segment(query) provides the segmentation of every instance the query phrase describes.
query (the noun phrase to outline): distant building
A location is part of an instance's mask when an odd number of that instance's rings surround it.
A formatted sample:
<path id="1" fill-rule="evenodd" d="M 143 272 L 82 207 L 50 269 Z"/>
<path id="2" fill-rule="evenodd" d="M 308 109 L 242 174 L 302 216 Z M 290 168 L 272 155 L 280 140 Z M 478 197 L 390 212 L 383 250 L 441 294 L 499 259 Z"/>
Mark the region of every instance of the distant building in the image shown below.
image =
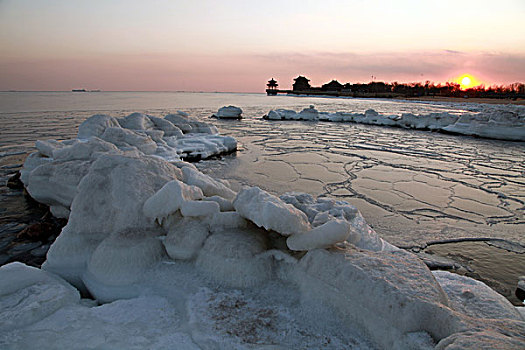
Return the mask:
<path id="1" fill-rule="evenodd" d="M 293 85 L 293 91 L 307 91 L 311 89 L 311 86 L 309 82 L 310 80 L 305 77 L 301 76 L 298 77 L 294 79 L 295 83 Z"/>
<path id="2" fill-rule="evenodd" d="M 277 89 L 278 85 L 277 81 L 275 81 L 272 77 L 272 79 L 268 81 L 266 91 L 268 95 L 277 95 L 278 91 Z"/>
<path id="3" fill-rule="evenodd" d="M 270 89 L 277 89 L 278 85 L 277 81 L 275 81 L 272 77 L 272 79 L 268 81 L 267 88 Z"/>
<path id="4" fill-rule="evenodd" d="M 344 86 L 336 80 L 332 80 L 332 81 L 323 85 L 322 85 L 321 89 L 324 91 L 340 92 L 343 88 Z"/>

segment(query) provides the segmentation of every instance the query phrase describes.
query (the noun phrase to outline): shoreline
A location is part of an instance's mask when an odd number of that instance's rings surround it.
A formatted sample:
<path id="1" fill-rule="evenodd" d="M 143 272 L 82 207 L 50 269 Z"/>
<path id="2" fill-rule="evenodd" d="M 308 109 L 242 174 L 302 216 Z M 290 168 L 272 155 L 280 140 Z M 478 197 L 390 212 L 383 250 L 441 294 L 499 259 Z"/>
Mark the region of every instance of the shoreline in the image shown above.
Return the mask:
<path id="1" fill-rule="evenodd" d="M 436 102 L 459 103 L 486 104 L 504 104 L 521 105 L 525 105 L 525 99 L 518 99 L 514 100 L 510 99 L 483 98 L 468 98 L 454 97 L 432 96 L 421 96 L 419 97 L 396 97 L 391 100 L 396 100 L 414 102 L 419 102 L 417 101 L 426 102 Z"/>

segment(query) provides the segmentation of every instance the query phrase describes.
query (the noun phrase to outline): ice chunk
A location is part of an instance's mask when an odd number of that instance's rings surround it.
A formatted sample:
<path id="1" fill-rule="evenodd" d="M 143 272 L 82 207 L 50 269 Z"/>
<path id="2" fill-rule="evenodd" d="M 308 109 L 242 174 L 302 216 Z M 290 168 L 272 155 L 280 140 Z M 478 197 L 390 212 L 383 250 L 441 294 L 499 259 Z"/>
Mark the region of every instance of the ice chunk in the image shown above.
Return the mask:
<path id="1" fill-rule="evenodd" d="M 236 228 L 248 228 L 248 221 L 242 217 L 235 211 L 230 212 L 221 212 L 217 213 L 211 217 L 206 218 L 211 230 L 214 232 L 221 231 L 225 229 Z"/>
<path id="2" fill-rule="evenodd" d="M 482 350 L 505 349 L 521 349 L 525 348 L 525 341 L 520 340 L 518 336 L 507 335 L 500 332 L 488 330 L 477 331 L 473 330 L 456 333 L 440 341 L 435 348 L 435 350 L 478 349 Z"/>
<path id="3" fill-rule="evenodd" d="M 62 144 L 55 140 L 46 140 L 48 141 L 37 140 L 35 144 L 35 146 L 39 152 L 43 155 L 47 157 L 53 158 L 54 156 L 53 154 L 55 150 L 59 149 L 65 146 Z"/>
<path id="4" fill-rule="evenodd" d="M 143 229 L 147 232 L 155 228 L 153 220 L 147 218 L 143 212 L 144 202 L 161 188 L 164 184 L 177 177 L 182 177 L 180 170 L 159 158 L 143 156 L 139 158 L 121 155 L 101 155 L 92 165 L 78 186 L 78 191 L 71 206 L 71 213 L 68 223 L 49 250 L 43 268 L 58 274 L 78 287 L 83 288 L 82 276 L 92 253 L 102 241 L 112 233 L 122 232 L 131 229 L 138 230 Z"/>
<path id="5" fill-rule="evenodd" d="M 142 113 L 133 113 L 119 120 L 119 124 L 124 128 L 135 130 L 148 130 L 154 128 L 154 123 L 150 120 L 149 116 Z"/>
<path id="6" fill-rule="evenodd" d="M 310 105 L 309 108 L 306 108 L 299 112 L 296 117 L 301 120 L 308 120 L 312 121 L 320 119 L 319 118 L 319 112 L 315 109 L 313 105 Z"/>
<path id="7" fill-rule="evenodd" d="M 190 217 L 199 217 L 212 216 L 215 214 L 220 212 L 220 207 L 218 203 L 214 201 L 206 201 L 203 200 L 199 201 L 183 201 L 181 207 L 181 212 L 183 216 Z"/>
<path id="8" fill-rule="evenodd" d="M 302 212 L 291 205 L 285 203 L 280 199 L 262 190 L 258 187 L 250 187 L 240 191 L 234 201 L 234 207 L 239 214 L 253 222 L 259 227 L 263 227 L 268 230 L 273 230 L 285 236 L 302 233 L 310 230 L 310 227 L 307 216 Z"/>
<path id="9" fill-rule="evenodd" d="M 186 184 L 178 180 L 172 180 L 164 185 L 161 189 L 152 196 L 146 200 L 143 207 L 144 213 L 147 217 L 162 220 L 160 219 L 164 218 L 180 209 L 184 201 L 194 200 L 203 198 L 203 194 L 200 188 Z"/>
<path id="10" fill-rule="evenodd" d="M 220 207 L 220 211 L 232 211 L 236 210 L 234 209 L 232 201 L 217 195 L 216 195 L 209 197 L 204 198 L 209 201 L 213 201 L 218 203 Z"/>
<path id="11" fill-rule="evenodd" d="M 21 174 L 20 180 L 27 186 L 29 182 L 29 177 L 32 171 L 41 165 L 51 163 L 53 159 L 42 155 L 40 152 L 32 152 L 26 159 L 24 163 L 23 167 L 20 172 Z"/>
<path id="12" fill-rule="evenodd" d="M 0 312 L 0 331 L 2 332 L 23 327 L 34 323 L 52 314 L 63 306 L 76 304 L 80 300 L 80 296 L 77 290 L 67 283 L 58 277 L 44 271 L 18 262 L 14 262 L 0 267 Z"/>
<path id="13" fill-rule="evenodd" d="M 164 349 L 197 350 L 202 349 L 193 342 L 190 335 L 182 331 L 179 312 L 166 297 L 154 296 L 145 296 L 128 300 L 121 300 L 99 306 L 91 307 L 76 305 L 61 308 L 56 312 L 34 324 L 29 326 L 3 333 L 0 339 L 0 349 L 67 349 L 71 350 L 92 349 Z"/>
<path id="14" fill-rule="evenodd" d="M 208 227 L 199 220 L 185 218 L 180 221 L 171 227 L 167 236 L 163 242 L 168 255 L 173 259 L 188 260 L 196 257 L 209 233 Z"/>
<path id="15" fill-rule="evenodd" d="M 177 114 L 170 114 L 163 118 L 170 122 L 177 127 L 181 129 L 184 134 L 193 133 L 218 134 L 217 128 L 213 125 L 207 123 L 201 122 L 195 119 L 191 118 L 185 113 L 179 111 Z"/>
<path id="16" fill-rule="evenodd" d="M 433 271 L 435 278 L 447 294 L 453 308 L 472 317 L 498 319 L 511 319 L 523 321 L 522 317 L 513 305 L 504 297 L 493 290 L 482 282 L 474 279 L 445 271 Z"/>
<path id="17" fill-rule="evenodd" d="M 299 251 L 301 251 L 319 248 L 326 248 L 343 241 L 346 240 L 350 233 L 350 224 L 345 221 L 336 219 L 327 222 L 309 231 L 302 233 L 292 235 L 288 237 L 286 242 L 289 249 Z"/>
<path id="18" fill-rule="evenodd" d="M 216 180 L 209 176 L 189 167 L 184 167 L 182 170 L 184 182 L 190 185 L 196 186 L 200 188 L 205 196 L 210 197 L 215 196 L 219 196 L 226 199 L 232 200 L 236 195 L 236 193 L 222 183 Z"/>
<path id="19" fill-rule="evenodd" d="M 69 208 L 77 192 L 77 187 L 83 177 L 87 174 L 92 162 L 87 161 L 74 160 L 65 162 L 61 161 L 54 161 L 40 166 L 32 171 L 26 184 L 26 188 L 29 193 L 35 200 L 48 205 L 59 205 L 65 208 Z"/>
<path id="20" fill-rule="evenodd" d="M 139 134 L 131 130 L 113 127 L 109 127 L 111 128 L 107 128 L 101 136 L 101 139 L 112 143 L 121 149 L 125 149 L 131 147 L 135 147 L 139 150 L 145 154 L 154 154 L 157 148 L 157 144 L 151 139 L 151 137 Z"/>
<path id="21" fill-rule="evenodd" d="M 342 327 L 357 328 L 368 334 L 373 342 L 380 348 L 391 349 L 396 344 L 402 344 L 410 340 L 406 336 L 414 331 L 424 331 L 438 341 L 454 333 L 463 326 L 460 317 L 447 307 L 448 298 L 426 266 L 414 255 L 405 251 L 389 252 L 375 252 L 351 250 L 330 252 L 330 251 L 318 249 L 309 251 L 296 266 L 292 277 L 299 285 L 302 301 L 311 313 L 316 314 L 327 308 L 342 322 Z"/>
<path id="22" fill-rule="evenodd" d="M 350 234 L 345 238 L 352 244 L 360 248 L 375 251 L 394 251 L 399 249 L 384 240 L 369 226 L 356 208 L 345 201 L 339 201 L 329 198 L 320 197 L 315 200 L 311 195 L 302 193 L 291 192 L 283 195 L 280 197 L 283 201 L 292 205 L 306 214 L 313 227 L 317 227 L 335 219 L 346 221 L 350 224 Z M 299 238 L 294 238 L 292 241 Z"/>
<path id="23" fill-rule="evenodd" d="M 241 113 L 242 115 L 242 111 L 241 108 L 233 106 L 229 105 L 231 106 L 226 106 L 219 108 L 217 113 L 213 115 L 213 116 L 217 118 L 230 119 L 240 119 L 242 118 Z"/>
<path id="24" fill-rule="evenodd" d="M 97 158 L 101 153 L 119 153 L 118 148 L 113 144 L 94 136 L 86 140 L 80 140 L 69 146 L 62 147 L 53 151 L 53 157 L 57 160 L 65 161 L 76 160 L 92 160 Z"/>
<path id="25" fill-rule="evenodd" d="M 159 118 L 157 117 L 149 116 L 149 118 L 153 123 L 157 129 L 159 129 L 163 131 L 165 136 L 168 137 L 182 137 L 183 133 L 181 129 L 177 127 L 172 123 L 166 119 Z"/>
<path id="26" fill-rule="evenodd" d="M 120 128 L 120 125 L 117 119 L 108 115 L 102 114 L 98 114 L 90 117 L 83 122 L 79 127 L 78 135 L 78 139 L 87 139 L 93 136 L 100 137 L 103 135 L 106 129 L 111 127 L 115 128 Z"/>
<path id="27" fill-rule="evenodd" d="M 86 272 L 82 277 L 84 282 L 91 294 L 101 301 L 105 302 L 115 300 L 117 297 L 128 298 L 134 295 L 132 285 L 138 282 L 150 268 L 160 261 L 165 257 L 165 251 L 161 241 L 155 236 L 161 233 L 151 229 L 147 233 L 142 230 L 128 230 L 117 233 L 111 235 L 100 243 L 92 254 L 88 263 Z M 124 286 L 122 294 L 113 287 Z M 111 293 L 105 293 L 108 288 L 112 288 Z"/>
<path id="28" fill-rule="evenodd" d="M 267 249 L 267 242 L 266 233 L 258 229 L 232 229 L 215 233 L 209 236 L 200 252 L 195 265 L 211 279 L 223 285 L 234 287 L 250 287 L 261 283 L 265 281 L 269 278 L 271 271 L 271 262 L 269 257 L 259 255 Z"/>

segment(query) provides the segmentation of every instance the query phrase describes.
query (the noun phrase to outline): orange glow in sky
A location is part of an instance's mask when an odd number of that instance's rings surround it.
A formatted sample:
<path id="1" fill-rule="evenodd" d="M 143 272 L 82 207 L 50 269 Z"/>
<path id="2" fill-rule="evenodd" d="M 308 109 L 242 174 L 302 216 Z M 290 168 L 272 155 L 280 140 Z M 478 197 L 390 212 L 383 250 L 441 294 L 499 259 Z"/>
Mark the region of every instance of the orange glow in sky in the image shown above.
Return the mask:
<path id="1" fill-rule="evenodd" d="M 460 84 L 461 89 L 465 90 L 474 87 L 478 86 L 482 84 L 478 79 L 469 74 L 463 74 L 455 79 L 456 83 Z"/>
<path id="2" fill-rule="evenodd" d="M 99 0 L 83 1 L 48 0 L 0 0 L 0 90 L 70 90 L 74 88 L 144 91 L 214 91 L 263 92 L 268 79 L 273 76 L 283 88 L 290 88 L 294 77 L 305 74 L 315 87 L 334 79 L 344 83 L 369 82 L 372 75 L 376 81 L 394 82 L 458 82 L 463 89 L 478 85 L 507 84 L 525 81 L 525 0 L 450 0 L 428 1 L 404 0 L 391 1 L 383 0 L 355 1 L 342 0 L 308 1 L 301 0 L 225 1 L 202 0 L 184 1 Z M 479 78 L 461 76 L 459 82 L 455 76 L 467 72 L 473 73 Z"/>

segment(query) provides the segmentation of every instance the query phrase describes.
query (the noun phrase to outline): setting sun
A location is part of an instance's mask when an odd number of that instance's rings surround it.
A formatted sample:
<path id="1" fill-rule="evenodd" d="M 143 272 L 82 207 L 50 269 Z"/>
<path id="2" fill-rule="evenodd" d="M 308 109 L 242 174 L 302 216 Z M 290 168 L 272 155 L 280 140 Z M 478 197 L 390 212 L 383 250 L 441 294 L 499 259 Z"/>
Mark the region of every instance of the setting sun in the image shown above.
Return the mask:
<path id="1" fill-rule="evenodd" d="M 469 74 L 463 74 L 455 80 L 456 82 L 460 84 L 461 89 L 464 90 L 477 86 L 481 84 L 478 80 L 471 75 Z"/>

